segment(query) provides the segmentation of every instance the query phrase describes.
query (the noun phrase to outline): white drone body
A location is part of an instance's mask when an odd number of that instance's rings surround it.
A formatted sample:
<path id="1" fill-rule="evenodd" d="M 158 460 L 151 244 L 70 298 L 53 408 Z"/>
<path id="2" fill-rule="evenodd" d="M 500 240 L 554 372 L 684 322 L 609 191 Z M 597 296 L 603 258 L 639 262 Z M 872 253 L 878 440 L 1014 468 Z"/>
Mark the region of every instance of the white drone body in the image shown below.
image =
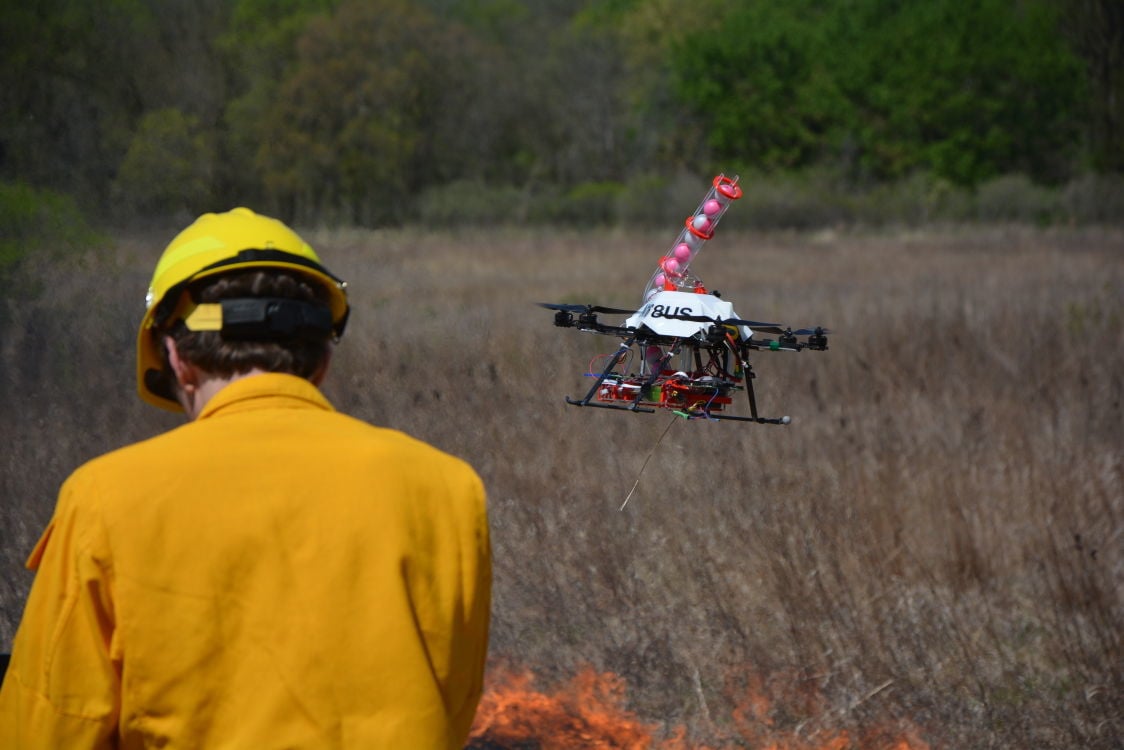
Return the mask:
<path id="1" fill-rule="evenodd" d="M 636 329 L 645 326 L 657 334 L 681 338 L 704 337 L 714 323 L 739 317 L 734 313 L 732 304 L 712 294 L 676 291 L 654 291 L 643 306 L 624 322 L 625 327 Z M 737 327 L 744 339 L 749 339 L 754 334 L 749 327 L 742 325 Z M 686 320 L 683 316 L 699 316 L 708 320 Z"/>

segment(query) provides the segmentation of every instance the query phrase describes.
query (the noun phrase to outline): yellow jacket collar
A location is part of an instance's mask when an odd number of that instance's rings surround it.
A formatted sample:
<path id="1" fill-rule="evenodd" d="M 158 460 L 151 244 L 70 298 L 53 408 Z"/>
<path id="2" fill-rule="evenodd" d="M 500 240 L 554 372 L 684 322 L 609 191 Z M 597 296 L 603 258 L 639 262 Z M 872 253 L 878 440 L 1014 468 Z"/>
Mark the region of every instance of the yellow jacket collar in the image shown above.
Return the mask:
<path id="1" fill-rule="evenodd" d="M 276 408 L 278 400 L 294 402 L 290 408 L 317 408 L 329 411 L 335 411 L 332 406 L 316 386 L 303 378 L 293 375 L 277 373 L 261 373 L 238 379 L 226 386 L 211 398 L 196 419 L 205 419 L 215 415 L 220 411 L 228 413 L 248 409 L 261 408 L 267 405 Z"/>

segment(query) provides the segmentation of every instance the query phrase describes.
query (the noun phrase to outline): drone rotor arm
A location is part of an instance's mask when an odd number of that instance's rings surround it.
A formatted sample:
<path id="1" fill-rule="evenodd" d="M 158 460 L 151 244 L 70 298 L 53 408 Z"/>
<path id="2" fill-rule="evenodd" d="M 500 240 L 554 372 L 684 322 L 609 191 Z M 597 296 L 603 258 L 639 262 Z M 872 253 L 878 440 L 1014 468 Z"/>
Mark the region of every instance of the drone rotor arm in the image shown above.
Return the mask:
<path id="1" fill-rule="evenodd" d="M 785 330 L 773 324 L 755 324 L 751 321 L 733 321 L 739 325 L 747 325 L 755 333 L 759 332 L 780 335 L 784 333 Z"/>
<path id="2" fill-rule="evenodd" d="M 606 307 L 597 305 L 585 305 L 566 303 L 550 303 L 540 302 L 536 305 L 549 309 L 559 311 L 564 311 L 574 313 L 596 313 L 632 315 L 636 310 Z"/>

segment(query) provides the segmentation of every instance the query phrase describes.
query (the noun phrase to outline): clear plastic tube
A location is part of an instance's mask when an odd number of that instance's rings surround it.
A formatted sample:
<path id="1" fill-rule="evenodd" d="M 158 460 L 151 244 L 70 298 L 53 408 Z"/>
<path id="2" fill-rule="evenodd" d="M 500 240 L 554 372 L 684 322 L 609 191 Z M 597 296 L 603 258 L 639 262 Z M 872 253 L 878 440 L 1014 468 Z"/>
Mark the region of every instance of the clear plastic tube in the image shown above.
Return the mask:
<path id="1" fill-rule="evenodd" d="M 693 214 L 686 219 L 684 227 L 670 248 L 660 260 L 644 291 L 642 303 L 647 301 L 657 291 L 685 291 L 707 293 L 699 278 L 690 272 L 690 265 L 706 242 L 711 239 L 717 226 L 730 204 L 742 196 L 737 177 L 730 178 L 720 174 L 712 181 L 712 186 Z"/>

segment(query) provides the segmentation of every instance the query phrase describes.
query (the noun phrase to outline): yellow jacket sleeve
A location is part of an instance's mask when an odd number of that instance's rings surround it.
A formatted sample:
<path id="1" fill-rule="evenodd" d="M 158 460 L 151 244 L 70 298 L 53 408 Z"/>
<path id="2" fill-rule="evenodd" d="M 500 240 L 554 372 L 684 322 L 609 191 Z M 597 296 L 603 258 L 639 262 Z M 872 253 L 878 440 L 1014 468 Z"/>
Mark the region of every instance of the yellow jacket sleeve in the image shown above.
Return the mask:
<path id="1" fill-rule="evenodd" d="M 73 501 L 74 485 L 70 482 L 63 488 L 55 514 L 28 561 L 28 567 L 37 572 L 14 645 L 12 659 L 0 693 L 0 747 L 24 750 L 70 748 L 115 748 L 119 674 L 115 651 L 111 576 L 98 524 L 79 521 L 80 510 Z"/>

